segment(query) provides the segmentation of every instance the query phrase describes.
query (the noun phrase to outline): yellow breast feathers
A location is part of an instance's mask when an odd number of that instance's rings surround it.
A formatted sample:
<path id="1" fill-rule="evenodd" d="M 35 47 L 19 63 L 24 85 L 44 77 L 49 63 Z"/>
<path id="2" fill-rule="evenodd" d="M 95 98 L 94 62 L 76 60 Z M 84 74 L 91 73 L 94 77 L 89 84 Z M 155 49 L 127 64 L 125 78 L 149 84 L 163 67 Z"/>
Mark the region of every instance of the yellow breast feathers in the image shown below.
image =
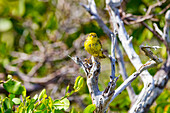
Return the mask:
<path id="1" fill-rule="evenodd" d="M 101 42 L 100 41 L 96 34 L 97 33 L 90 33 L 86 39 L 85 43 L 84 44 L 85 50 L 90 54 L 95 57 L 103 58 L 107 57 L 103 54 Z"/>

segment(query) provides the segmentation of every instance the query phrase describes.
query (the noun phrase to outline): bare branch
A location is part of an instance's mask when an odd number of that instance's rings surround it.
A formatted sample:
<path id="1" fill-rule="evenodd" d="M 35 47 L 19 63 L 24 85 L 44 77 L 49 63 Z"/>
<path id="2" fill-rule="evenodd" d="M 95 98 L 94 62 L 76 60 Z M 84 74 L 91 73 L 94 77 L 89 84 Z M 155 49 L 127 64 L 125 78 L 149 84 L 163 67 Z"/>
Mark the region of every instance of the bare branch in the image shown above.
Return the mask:
<path id="1" fill-rule="evenodd" d="M 155 83 L 154 81 L 155 86 L 151 93 L 151 95 L 147 97 L 147 100 L 142 104 L 145 105 L 141 107 L 143 107 L 142 110 L 144 112 L 148 112 L 150 107 L 154 102 L 160 94 L 161 94 L 170 78 L 170 52 L 168 52 L 168 58 L 167 60 L 162 67 L 158 70 L 154 76 Z"/>
<path id="2" fill-rule="evenodd" d="M 152 19 L 154 17 L 153 13 L 152 15 L 141 16 L 140 18 L 140 16 L 137 18 L 128 18 L 128 20 L 133 20 L 127 23 L 129 24 L 135 24 L 143 22 L 146 20 Z"/>
<path id="3" fill-rule="evenodd" d="M 113 17 L 111 18 L 114 19 L 114 24 L 118 24 L 116 25 L 119 26 L 118 28 L 114 27 L 116 30 L 117 32 L 118 30 L 119 40 L 121 41 L 122 45 L 126 52 L 131 62 L 134 66 L 136 69 L 137 70 L 139 69 L 142 64 L 140 59 L 139 56 L 138 56 L 133 48 L 133 47 L 132 43 L 128 44 L 130 43 L 127 43 L 129 39 L 129 37 L 125 29 L 123 22 L 120 17 L 118 9 L 114 8 L 110 9 L 109 8 L 110 14 L 111 12 Z M 153 83 L 153 79 L 152 76 L 146 71 L 144 71 L 142 75 L 141 73 L 141 78 L 145 85 L 151 82 L 152 81 Z M 149 76 L 151 77 L 148 77 Z"/>
<path id="4" fill-rule="evenodd" d="M 82 67 L 87 76 L 87 84 L 89 91 L 90 94 L 92 99 L 93 104 L 97 105 L 96 106 L 96 112 L 100 112 L 103 113 L 107 110 L 105 102 L 107 102 L 109 98 L 106 95 L 99 91 L 98 84 L 98 77 L 100 73 L 100 63 L 92 56 L 91 58 L 92 64 L 91 64 L 88 62 L 83 63 L 80 58 L 76 57 L 71 57 L 73 61 Z M 91 65 L 90 67 L 86 67 L 90 65 Z M 105 92 L 107 93 L 106 90 Z M 88 70 L 90 71 L 87 71 Z"/>
<path id="5" fill-rule="evenodd" d="M 81 66 L 84 71 L 86 75 L 86 77 L 89 73 L 89 68 L 92 66 L 90 66 L 86 63 L 83 63 L 83 62 L 80 58 L 76 56 L 77 57 L 73 57 L 69 56 L 75 63 Z M 86 67 L 85 64 L 87 64 Z M 87 67 L 88 66 L 90 67 Z"/>
<path id="6" fill-rule="evenodd" d="M 170 7 L 170 4 L 168 5 L 160 12 L 159 11 L 159 15 L 161 15 L 167 11 Z"/>
<path id="7" fill-rule="evenodd" d="M 38 47 L 41 52 L 44 52 L 45 51 L 45 47 L 43 45 L 40 41 L 36 40 L 36 37 L 33 30 L 31 29 L 29 29 L 29 31 L 31 35 L 31 37 L 33 41 Z"/>
<path id="8" fill-rule="evenodd" d="M 117 52 L 116 56 L 119 66 L 119 71 L 122 76 L 124 81 L 128 78 L 126 71 L 124 62 L 123 57 L 123 56 L 120 49 L 118 45 L 116 47 L 116 54 Z M 136 99 L 136 95 L 131 85 L 129 85 L 128 87 L 127 85 L 127 89 L 131 102 L 133 103 Z"/>
<path id="9" fill-rule="evenodd" d="M 145 99 L 146 100 L 141 103 L 140 101 L 141 105 L 142 106 L 136 106 L 136 104 L 132 106 L 131 110 L 130 111 L 130 112 L 134 112 L 134 110 L 137 112 L 147 112 L 152 104 L 155 100 L 160 94 L 163 90 L 163 89 L 170 78 L 170 51 L 167 49 L 168 58 L 164 65 L 161 68 L 156 74 L 154 77 L 155 83 L 154 81 L 154 85 L 155 87 L 151 90 L 150 91 L 150 95 L 147 96 L 147 99 L 144 95 Z M 160 62 L 161 60 L 159 61 L 159 58 L 156 57 L 152 55 L 153 54 L 148 51 L 147 54 L 147 55 L 151 57 L 151 59 L 155 59 L 158 60 L 157 62 Z M 166 35 L 170 32 L 168 31 L 169 32 L 164 32 L 164 35 Z M 164 29 L 166 29 L 167 26 L 165 25 Z M 167 39 L 165 38 L 164 38 L 165 40 Z M 146 49 L 147 52 L 148 49 Z M 168 15 L 170 15 L 169 13 Z M 140 105 L 139 103 L 138 105 Z M 165 17 L 166 19 L 166 16 Z M 167 20 L 166 21 L 167 23 Z"/>
<path id="10" fill-rule="evenodd" d="M 108 11 L 111 11 L 112 15 L 111 15 L 118 27 L 115 27 L 115 28 L 118 32 L 119 38 L 121 42 L 123 47 L 127 54 L 131 62 L 134 66 L 137 69 L 135 70 L 139 70 L 141 67 L 139 66 L 143 66 L 139 57 L 134 50 L 133 47 L 132 43 L 127 43 L 129 39 L 129 36 L 128 36 L 123 23 L 120 17 L 120 16 L 119 12 L 117 8 L 109 6 L 111 7 L 111 10 Z M 154 87 L 154 82 L 153 77 L 149 74 L 147 70 L 143 71 L 140 75 L 140 76 L 144 84 L 144 86 L 143 90 L 142 90 L 137 98 L 137 99 L 133 105 L 131 110 L 132 110 L 133 113 L 135 111 L 135 107 L 137 107 L 138 110 L 138 105 L 143 105 L 140 103 L 144 102 L 151 93 L 151 92 Z M 151 65 L 151 66 L 155 66 L 153 65 L 152 64 L 156 64 L 156 62 L 154 61 L 155 63 L 152 62 Z M 123 88 L 123 85 L 120 90 L 122 90 L 126 87 Z M 130 83 L 128 82 L 127 84 L 130 84 L 131 82 Z M 150 66 L 150 63 L 146 63 L 149 64 Z"/>
<path id="11" fill-rule="evenodd" d="M 154 87 L 154 82 L 153 77 L 147 72 L 149 71 L 145 70 L 156 65 L 161 62 L 161 60 L 153 55 L 150 51 L 150 47 L 146 47 L 142 48 L 152 60 L 151 60 L 144 64 L 142 64 L 139 57 L 134 50 L 131 42 L 133 38 L 129 38 L 129 37 L 125 29 L 123 22 L 120 17 L 119 11 L 118 10 L 110 1 L 106 1 L 109 7 L 108 6 L 109 13 L 111 16 L 111 20 L 114 30 L 118 32 L 119 38 L 130 60 L 136 69 L 137 71 L 124 81 L 122 85 L 116 90 L 114 92 L 115 82 L 119 78 L 116 78 L 114 82 L 113 79 L 108 85 L 106 89 L 104 90 L 102 94 L 101 93 L 100 91 L 97 91 L 98 89 L 95 81 L 98 80 L 98 74 L 95 80 L 93 77 L 94 81 L 93 82 L 92 79 L 90 79 L 89 84 L 90 86 L 90 83 L 95 83 L 93 84 L 96 90 L 96 96 L 93 95 L 92 99 L 94 99 L 93 103 L 96 104 L 97 108 L 98 108 L 97 111 L 103 111 L 98 109 L 102 108 L 101 107 L 106 110 L 110 102 L 119 94 L 129 85 L 130 85 L 133 80 L 138 76 L 140 75 L 142 80 L 144 83 L 144 87 L 143 89 L 137 98 L 137 99 L 134 104 L 132 109 L 131 109 L 133 112 L 136 108 L 138 111 L 141 105 L 142 107 L 142 103 L 146 101 L 147 97 L 149 97 Z M 88 6 L 84 5 L 82 5 L 91 15 L 91 17 L 97 21 L 99 25 L 110 38 L 111 39 L 110 34 L 112 34 L 112 32 L 111 32 L 100 18 L 97 13 L 97 12 L 94 0 L 89 0 L 89 4 Z M 92 87 L 90 88 L 89 86 L 89 90 L 92 94 L 95 92 L 91 92 L 93 88 Z M 154 15 L 150 15 L 145 17 L 148 18 L 152 18 L 153 16 Z M 93 8 L 93 10 L 91 10 L 90 5 L 90 3 L 94 4 L 92 5 L 91 5 Z M 132 90 L 128 92 L 130 92 L 134 94 L 135 95 L 132 88 Z M 90 68 L 91 71 L 92 67 L 96 64 L 93 64 Z M 96 62 L 96 61 L 92 59 L 93 61 L 91 62 Z M 114 70 L 112 70 L 112 75 L 114 72 Z M 145 20 L 141 19 L 141 22 Z M 105 102 L 106 106 L 102 105 L 104 104 Z M 98 99 L 99 101 L 97 102 L 96 100 Z M 115 46 L 114 44 L 111 46 Z M 104 97 L 108 97 L 107 99 Z M 111 68 L 114 69 L 114 67 Z M 87 78 L 88 80 L 88 75 Z"/>
<path id="12" fill-rule="evenodd" d="M 165 16 L 166 24 L 165 22 L 164 30 L 163 37 L 167 43 L 168 47 L 167 47 L 169 51 L 170 49 L 170 28 L 169 30 L 170 24 L 170 10 L 168 10 Z"/>
<path id="13" fill-rule="evenodd" d="M 159 32 L 160 37 L 161 35 L 162 37 L 163 33 L 158 27 L 156 23 L 153 23 L 154 29 L 158 34 Z"/>
<path id="14" fill-rule="evenodd" d="M 33 83 L 37 83 L 44 84 L 50 81 L 56 79 L 54 78 L 63 76 L 69 72 L 66 70 L 64 70 L 66 71 L 61 73 L 60 71 L 57 71 L 48 75 L 46 75 L 46 76 L 41 78 L 37 77 L 30 77 L 25 74 L 19 70 L 19 68 L 13 66 L 7 65 L 6 64 L 5 68 L 10 71 L 14 71 L 19 77 L 19 78 L 25 82 Z"/>
<path id="15" fill-rule="evenodd" d="M 145 56 L 146 55 L 150 58 L 158 63 L 162 63 L 163 62 L 162 59 L 158 58 L 155 54 L 154 56 L 153 52 L 150 50 L 151 48 L 156 49 L 161 47 L 153 46 L 154 47 L 149 46 L 145 46 L 141 45 L 140 48 L 145 52 Z"/>
<path id="16" fill-rule="evenodd" d="M 161 6 L 164 2 L 165 4 L 166 0 L 161 0 L 163 1 L 158 1 L 158 2 L 152 5 L 150 5 L 145 15 L 149 15 L 151 13 L 152 9 L 154 9 L 156 7 Z"/>
<path id="17" fill-rule="evenodd" d="M 28 74 L 28 76 L 33 77 L 31 76 L 35 76 L 34 75 L 41 66 L 42 66 L 44 62 L 40 62 L 36 64 L 31 70 Z"/>
<path id="18" fill-rule="evenodd" d="M 154 16 L 163 14 L 164 12 L 170 8 L 170 4 L 165 7 L 162 11 L 157 14 L 150 14 L 152 9 L 154 9 L 156 7 L 160 6 L 167 1 L 165 0 L 161 1 L 159 1 L 156 3 L 152 5 L 148 8 L 147 13 L 143 16 L 138 16 L 130 14 L 125 14 L 123 11 L 123 18 L 127 25 L 128 24 L 135 24 L 139 23 L 144 22 L 144 21 L 149 19 L 153 21 L 158 21 L 158 20 L 153 18 Z M 125 21 L 125 19 L 129 20 L 130 21 Z"/>
<path id="19" fill-rule="evenodd" d="M 144 22 L 141 22 L 144 26 L 154 34 L 158 39 L 164 43 L 167 48 L 168 46 L 165 40 L 155 31 Z"/>
<path id="20" fill-rule="evenodd" d="M 139 75 L 140 74 L 145 70 L 152 67 L 158 65 L 156 64 L 158 63 L 153 60 L 150 61 L 141 66 L 138 71 L 134 73 L 125 80 L 115 91 L 115 93 L 110 102 L 111 103 L 114 99 L 114 98 L 120 94 L 124 89 L 132 83 L 132 81 L 136 79 Z"/>
<path id="21" fill-rule="evenodd" d="M 115 76 L 115 60 L 116 62 L 115 56 L 115 52 L 116 40 L 116 36 L 114 37 L 111 33 L 111 56 L 109 56 L 111 63 L 111 71 L 110 82 L 114 80 Z"/>
<path id="22" fill-rule="evenodd" d="M 138 71 L 134 73 L 123 82 L 115 91 L 115 93 L 111 100 L 112 102 L 114 98 L 124 90 L 127 86 L 131 84 L 132 81 L 136 79 L 138 75 L 142 73 L 143 71 L 147 69 L 155 66 L 162 62 L 159 58 L 159 61 L 158 58 L 152 54 L 149 54 L 152 52 L 150 50 L 146 49 L 147 47 L 142 46 L 141 49 L 142 47 L 142 51 L 143 49 L 145 53 L 152 59 L 154 60 L 151 60 L 141 66 Z"/>
<path id="23" fill-rule="evenodd" d="M 106 0 L 106 4 L 109 4 L 114 7 L 119 7 L 123 1 L 124 0 Z"/>
<path id="24" fill-rule="evenodd" d="M 112 102 L 114 98 L 124 90 L 127 86 L 131 84 L 132 81 L 136 79 L 139 74 L 140 74 L 145 70 L 152 67 L 157 65 L 158 64 L 162 62 L 162 61 L 152 54 L 149 54 L 152 52 L 150 50 L 146 49 L 148 47 L 145 48 L 144 46 L 140 47 L 142 48 L 142 51 L 143 49 L 145 53 L 152 59 L 154 60 L 149 61 L 141 66 L 138 71 L 134 73 L 123 82 L 115 91 L 115 93 L 111 100 L 111 102 Z"/>
<path id="25" fill-rule="evenodd" d="M 19 45 L 22 49 L 23 47 L 24 46 L 26 37 L 29 33 L 30 32 L 26 29 L 25 29 L 22 34 L 19 41 Z"/>
<path id="26" fill-rule="evenodd" d="M 90 1 L 88 6 L 85 5 L 81 3 L 79 4 L 82 5 L 91 15 L 92 19 L 95 19 L 98 23 L 99 25 L 107 35 L 107 37 L 108 35 L 111 40 L 111 34 L 113 34 L 114 35 L 112 31 L 106 26 L 102 20 L 98 15 L 97 12 L 96 5 L 90 3 L 95 3 L 94 0 L 88 0 Z M 92 9 L 94 10 L 91 10 Z"/>

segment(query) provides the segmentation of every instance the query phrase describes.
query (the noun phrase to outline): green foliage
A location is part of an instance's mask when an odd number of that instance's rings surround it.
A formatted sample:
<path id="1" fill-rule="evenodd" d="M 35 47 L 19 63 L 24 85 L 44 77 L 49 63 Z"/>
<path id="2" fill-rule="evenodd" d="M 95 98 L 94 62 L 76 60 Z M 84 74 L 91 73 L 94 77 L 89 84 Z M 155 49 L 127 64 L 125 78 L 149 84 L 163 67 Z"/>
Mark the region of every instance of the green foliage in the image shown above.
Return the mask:
<path id="1" fill-rule="evenodd" d="M 46 98 L 47 97 L 46 92 L 46 90 L 44 88 L 39 95 L 38 100 L 40 100 L 45 97 Z"/>
<path id="2" fill-rule="evenodd" d="M 55 100 L 53 106 L 54 104 L 54 107 L 58 110 L 64 109 L 65 110 L 69 108 L 70 104 L 69 100 L 66 98 L 65 98 L 61 100 Z"/>
<path id="3" fill-rule="evenodd" d="M 121 92 L 121 94 L 116 97 L 110 105 L 110 107 L 111 111 L 115 111 L 126 112 L 129 110 L 130 106 L 130 100 L 126 91 L 124 90 L 125 91 Z"/>
<path id="4" fill-rule="evenodd" d="M 68 94 L 69 86 L 67 86 L 66 90 L 65 95 L 62 99 L 70 96 L 74 93 L 78 91 L 83 87 L 84 81 L 83 77 L 79 76 L 78 76 L 75 81 L 73 89 L 75 90 L 73 90 L 69 93 Z"/>
<path id="5" fill-rule="evenodd" d="M 5 18 L 0 18 L 0 32 L 4 32 L 7 31 L 13 27 L 11 26 L 13 26 L 11 21 L 9 19 Z"/>
<path id="6" fill-rule="evenodd" d="M 12 78 L 8 76 L 8 80 L 5 82 L 3 84 L 4 89 L 8 91 L 8 92 L 12 94 L 19 95 L 23 94 L 24 97 L 26 95 L 26 91 L 25 87 L 20 84 L 22 83 L 14 80 L 12 80 Z"/>
<path id="7" fill-rule="evenodd" d="M 12 112 L 12 108 L 13 104 L 10 99 L 11 98 L 6 97 L 2 100 L 1 104 L 2 102 L 1 112 L 7 112 L 5 113 Z"/>
<path id="8" fill-rule="evenodd" d="M 97 107 L 93 104 L 91 104 L 87 106 L 83 112 L 84 113 L 93 113 L 93 112 L 96 108 Z"/>
<path id="9" fill-rule="evenodd" d="M 21 83 L 17 81 L 13 80 L 11 75 L 9 75 L 7 81 L 2 81 L 1 84 L 3 84 L 4 88 L 10 93 L 8 97 L 5 97 L 2 101 L 0 98 L 0 108 L 2 113 L 10 113 L 14 112 L 13 109 L 14 106 L 18 106 L 17 107 L 15 110 L 16 113 L 32 113 L 30 112 L 39 113 L 58 113 L 62 113 L 67 110 L 70 106 L 70 102 L 67 98 L 73 94 L 74 93 L 80 90 L 83 85 L 84 82 L 83 77 L 78 76 L 75 82 L 74 86 L 74 90 L 69 93 L 68 94 L 69 86 L 66 89 L 66 94 L 63 98 L 54 100 L 49 96 L 47 96 L 46 91 L 45 89 L 42 90 L 39 95 L 37 94 L 32 98 L 29 97 L 31 96 L 26 97 L 25 91 L 25 87 L 21 85 Z M 90 105 L 85 109 L 84 113 L 90 113 L 94 111 L 95 110 L 95 106 L 94 105 Z M 21 95 L 22 93 L 22 97 L 21 99 L 16 97 L 16 96 Z M 76 113 L 76 111 L 72 110 L 71 109 L 71 113 Z"/>
<path id="10" fill-rule="evenodd" d="M 162 91 L 162 93 L 158 98 L 156 101 L 157 105 L 152 107 L 151 110 L 152 111 L 154 111 L 156 113 L 169 113 L 170 109 L 170 99 L 169 94 L 170 96 L 170 90 L 166 90 L 166 87 L 163 93 Z"/>
<path id="11" fill-rule="evenodd" d="M 170 111 L 170 102 L 164 102 L 160 103 L 156 106 L 155 111 L 155 113 L 169 113 Z"/>
<path id="12" fill-rule="evenodd" d="M 75 82 L 74 87 L 73 87 L 75 91 L 81 90 L 80 89 L 83 85 L 83 81 L 84 83 L 83 78 L 84 77 L 78 76 Z"/>

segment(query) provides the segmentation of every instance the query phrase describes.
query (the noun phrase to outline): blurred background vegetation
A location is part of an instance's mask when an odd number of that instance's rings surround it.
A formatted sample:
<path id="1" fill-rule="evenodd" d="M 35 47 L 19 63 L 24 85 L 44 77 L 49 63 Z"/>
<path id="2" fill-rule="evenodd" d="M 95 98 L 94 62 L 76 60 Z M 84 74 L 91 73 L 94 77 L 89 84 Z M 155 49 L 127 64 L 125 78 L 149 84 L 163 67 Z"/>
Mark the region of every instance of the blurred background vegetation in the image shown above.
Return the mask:
<path id="1" fill-rule="evenodd" d="M 11 74 L 17 80 L 21 81 L 25 86 L 29 95 L 32 95 L 39 92 L 42 88 L 46 88 L 49 96 L 50 96 L 54 99 L 62 97 L 64 94 L 65 89 L 68 84 L 73 85 L 76 77 L 80 75 L 85 78 L 85 75 L 82 69 L 73 62 L 67 55 L 75 56 L 76 55 L 82 58 L 87 58 L 91 56 L 88 53 L 84 51 L 83 43 L 87 34 L 91 32 L 96 32 L 102 43 L 103 49 L 108 51 L 110 54 L 110 40 L 94 20 L 90 20 L 90 15 L 79 4 L 80 2 L 87 4 L 87 0 L 13 0 L 0 0 L 0 80 L 6 80 L 6 75 Z M 125 25 L 126 29 L 130 36 L 133 36 L 133 46 L 135 50 L 140 57 L 143 63 L 149 60 L 139 48 L 140 44 L 149 45 L 154 45 L 162 47 L 161 49 L 155 51 L 154 53 L 161 57 L 165 62 L 166 56 L 166 48 L 163 43 L 158 40 L 150 31 L 140 24 L 135 24 L 131 25 Z M 154 0 L 125 0 L 122 4 L 123 9 L 125 12 L 137 15 L 145 15 L 147 8 L 158 1 Z M 86 84 L 81 91 L 68 98 L 70 99 L 72 107 L 76 108 L 76 111 L 82 111 L 91 101 Z M 125 89 L 110 105 L 109 111 L 127 112 L 130 107 L 130 100 L 127 92 Z M 161 112 L 166 111 L 167 106 L 170 106 L 170 82 L 151 108 L 150 112 L 160 111 Z M 102 67 L 101 74 L 99 80 L 99 89 L 102 90 L 106 87 L 109 81 L 110 69 L 109 59 L 101 59 Z M 105 1 L 101 0 L 96 0 L 96 4 L 100 15 L 107 26 L 110 26 L 108 13 L 105 9 Z M 130 76 L 135 70 L 122 48 L 126 67 L 127 73 Z M 138 77 L 132 84 L 135 91 L 138 95 L 143 87 L 142 81 Z M 154 21 L 162 30 L 165 23 L 164 14 L 155 17 L 158 21 Z M 169 2 L 168 1 L 160 7 L 156 7 L 153 13 L 156 14 L 166 7 Z M 153 76 L 161 65 L 148 70 Z M 1 86 L 0 96 L 3 97 L 7 96 L 7 91 L 6 93 Z M 144 21 L 151 27 L 153 23 L 151 20 Z M 123 82 L 121 76 L 117 83 L 117 87 Z M 116 75 L 119 75 L 119 70 L 116 66 Z"/>

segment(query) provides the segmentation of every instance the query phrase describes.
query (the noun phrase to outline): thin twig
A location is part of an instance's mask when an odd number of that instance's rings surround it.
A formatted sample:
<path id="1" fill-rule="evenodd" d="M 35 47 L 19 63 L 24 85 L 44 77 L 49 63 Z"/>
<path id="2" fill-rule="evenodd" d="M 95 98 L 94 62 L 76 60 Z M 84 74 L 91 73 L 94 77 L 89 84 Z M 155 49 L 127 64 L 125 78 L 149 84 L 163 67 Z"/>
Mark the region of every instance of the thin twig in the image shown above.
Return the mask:
<path id="1" fill-rule="evenodd" d="M 152 9 L 154 9 L 156 7 L 161 6 L 164 2 L 165 4 L 166 0 L 161 0 L 163 1 L 158 1 L 158 2 L 152 5 L 150 5 L 145 15 L 149 15 L 151 13 Z"/>
<path id="2" fill-rule="evenodd" d="M 111 71 L 110 82 L 114 80 L 115 78 L 115 60 L 116 62 L 115 56 L 115 52 L 116 40 L 116 36 L 114 37 L 111 33 L 111 56 L 109 56 L 111 63 Z"/>
<path id="3" fill-rule="evenodd" d="M 159 11 L 159 15 L 161 15 L 167 11 L 170 7 L 170 4 L 168 4 L 160 13 Z"/>
<path id="4" fill-rule="evenodd" d="M 160 48 L 156 46 L 153 47 L 149 46 L 145 46 L 141 45 L 140 48 L 144 51 L 146 56 L 147 56 L 158 63 L 164 62 L 162 61 L 163 60 L 159 58 L 155 55 L 153 53 L 150 49 L 152 48 L 155 49 Z"/>
<path id="5" fill-rule="evenodd" d="M 150 61 L 140 67 L 139 70 L 134 73 L 125 80 L 115 91 L 115 93 L 110 102 L 112 102 L 116 96 L 117 96 L 128 86 L 133 82 L 131 81 L 134 81 L 139 75 L 140 74 L 145 70 L 151 67 L 156 66 L 157 63 L 156 62 L 152 60 L 153 61 Z"/>
<path id="6" fill-rule="evenodd" d="M 145 70 L 152 67 L 157 65 L 163 61 L 159 58 L 156 57 L 158 56 L 153 55 L 153 53 L 147 48 L 151 48 L 153 47 L 149 47 L 141 46 L 141 48 L 145 53 L 146 55 L 152 59 L 153 60 L 151 60 L 144 64 L 139 68 L 139 70 L 134 73 L 121 84 L 115 91 L 114 97 L 113 95 L 111 102 L 118 94 L 119 94 L 129 85 L 130 85 L 131 82 L 136 79 L 137 76 Z M 155 48 L 154 46 L 153 48 Z"/>
<path id="7" fill-rule="evenodd" d="M 34 75 L 37 71 L 44 63 L 44 61 L 42 62 L 38 62 L 31 70 L 31 71 L 28 72 L 30 73 L 26 74 L 31 77 L 34 76 Z"/>
<path id="8" fill-rule="evenodd" d="M 41 42 L 37 40 L 36 41 L 36 37 L 34 31 L 31 29 L 29 29 L 30 34 L 32 39 L 34 43 L 35 44 L 36 44 L 41 52 L 45 52 L 45 48 Z"/>
<path id="9" fill-rule="evenodd" d="M 59 77 L 63 76 L 68 73 L 69 73 L 68 70 L 67 71 L 65 67 L 65 72 L 61 72 L 60 70 L 47 75 L 46 76 L 41 78 L 37 77 L 30 77 L 25 74 L 24 73 L 20 71 L 18 67 L 10 66 L 11 65 L 6 65 L 5 67 L 7 70 L 15 72 L 19 77 L 19 78 L 25 82 L 34 83 L 46 84 L 47 83 L 52 80 L 53 80 L 57 77 Z"/>
<path id="10" fill-rule="evenodd" d="M 170 28 L 170 11 L 169 9 L 166 13 L 165 18 L 166 22 L 163 30 L 163 38 L 167 43 L 168 47 L 167 45 L 167 51 L 170 51 L 170 31 L 169 33 L 170 29 L 169 26 Z"/>
<path id="11" fill-rule="evenodd" d="M 166 42 L 157 32 L 150 27 L 144 22 L 141 22 L 145 27 L 155 35 L 158 39 L 164 43 L 167 48 L 168 46 Z"/>
<path id="12" fill-rule="evenodd" d="M 126 71 L 124 62 L 123 57 L 123 56 L 120 49 L 118 45 L 116 47 L 116 54 L 117 52 L 116 56 L 118 63 L 119 67 L 119 71 L 122 76 L 124 81 L 128 78 Z M 131 85 L 130 84 L 127 88 L 128 93 L 131 101 L 132 103 L 136 100 L 136 96 L 137 96 L 134 91 Z"/>
<path id="13" fill-rule="evenodd" d="M 156 23 L 153 23 L 154 30 L 158 33 L 159 33 L 160 36 L 163 36 L 163 32 L 159 29 Z"/>
<path id="14" fill-rule="evenodd" d="M 114 35 L 112 31 L 106 26 L 102 20 L 98 15 L 96 7 L 92 8 L 93 10 L 90 9 L 89 6 L 83 5 L 85 4 L 80 3 L 81 7 L 82 5 L 86 10 L 87 11 L 91 14 L 92 19 L 95 19 L 98 23 L 99 25 L 107 35 L 107 37 L 108 35 L 111 40 L 111 34 L 113 34 Z M 95 6 L 94 4 L 93 6 Z"/>
<path id="15" fill-rule="evenodd" d="M 72 57 L 68 55 L 68 57 L 69 57 L 77 64 L 81 66 L 84 71 L 86 75 L 86 77 L 89 73 L 89 71 L 86 67 L 83 62 L 80 58 L 76 56 L 77 57 Z"/>

